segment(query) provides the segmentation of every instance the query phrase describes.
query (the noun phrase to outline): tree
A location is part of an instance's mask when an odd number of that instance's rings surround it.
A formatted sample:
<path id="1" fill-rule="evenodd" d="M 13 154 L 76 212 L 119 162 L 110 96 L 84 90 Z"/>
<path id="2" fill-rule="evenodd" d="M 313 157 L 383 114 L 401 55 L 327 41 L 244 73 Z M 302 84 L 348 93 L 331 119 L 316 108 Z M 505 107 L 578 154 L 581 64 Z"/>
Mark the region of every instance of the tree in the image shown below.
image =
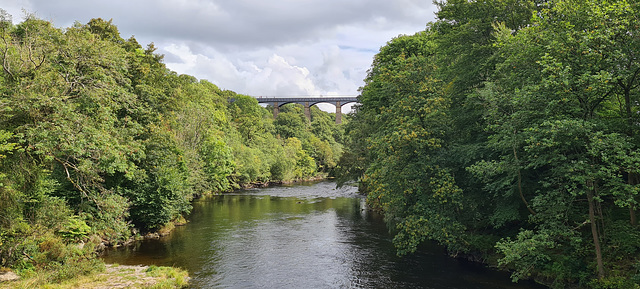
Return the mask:
<path id="1" fill-rule="evenodd" d="M 636 142 L 623 130 L 611 124 L 612 111 L 606 108 L 618 98 L 617 94 L 621 91 L 625 94 L 622 83 L 635 83 L 635 70 L 628 60 L 632 54 L 623 54 L 634 50 L 625 47 L 634 41 L 628 35 L 637 28 L 629 22 L 635 17 L 632 6 L 623 1 L 596 2 L 592 1 L 555 1 L 534 17 L 533 25 L 512 36 L 503 26 L 498 32 L 501 38 L 501 51 L 505 57 L 496 74 L 496 84 L 489 87 L 481 93 L 487 106 L 491 108 L 486 115 L 493 133 L 494 147 L 501 150 L 504 161 L 510 155 L 519 171 L 525 170 L 535 189 L 531 206 L 536 213 L 531 219 L 536 225 L 536 229 L 522 232 L 517 241 L 511 240 L 500 243 L 499 247 L 505 255 L 504 264 L 518 263 L 511 255 L 516 247 L 544 235 L 546 242 L 545 261 L 535 266 L 546 267 L 550 265 L 570 273 L 572 265 L 561 256 L 554 254 L 552 248 L 565 248 L 577 256 L 581 250 L 580 243 L 566 240 L 581 240 L 589 234 L 596 262 L 594 267 L 599 279 L 604 279 L 606 258 L 602 244 L 607 242 L 605 236 L 607 220 L 602 210 L 614 210 L 618 207 L 632 207 L 637 192 L 623 177 L 635 175 L 637 168 Z M 628 114 L 625 105 L 617 113 L 619 118 L 626 119 Z M 556 277 L 561 275 L 555 270 Z"/>
<path id="2" fill-rule="evenodd" d="M 358 145 L 366 146 L 360 152 L 367 152 L 367 162 L 361 182 L 368 194 L 367 201 L 373 207 L 382 211 L 390 226 L 397 230 L 394 241 L 400 255 L 414 252 L 419 244 L 426 240 L 434 240 L 447 245 L 453 250 L 461 250 L 460 242 L 464 226 L 458 222 L 456 214 L 461 207 L 461 191 L 456 185 L 448 170 L 439 166 L 435 160 L 442 151 L 443 137 L 447 134 L 448 120 L 446 113 L 449 103 L 442 95 L 442 83 L 435 78 L 434 54 L 436 46 L 431 32 L 423 32 L 410 36 L 401 36 L 392 40 L 377 54 L 366 80 L 366 86 L 362 88 L 360 99 L 361 106 L 357 108 L 356 118 L 349 125 L 367 131 L 356 131 L 356 135 L 360 135 L 366 140 Z M 362 119 L 364 123 L 355 124 Z"/>

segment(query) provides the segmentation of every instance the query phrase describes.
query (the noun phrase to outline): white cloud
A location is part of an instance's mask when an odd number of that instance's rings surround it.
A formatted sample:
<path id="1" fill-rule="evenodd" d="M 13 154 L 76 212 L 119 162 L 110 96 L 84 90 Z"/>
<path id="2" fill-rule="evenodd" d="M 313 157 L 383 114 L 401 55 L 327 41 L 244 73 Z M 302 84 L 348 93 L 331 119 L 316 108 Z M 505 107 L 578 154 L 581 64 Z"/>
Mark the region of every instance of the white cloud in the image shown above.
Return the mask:
<path id="1" fill-rule="evenodd" d="M 24 12 L 28 12 L 33 13 L 31 6 L 28 0 L 16 0 L 12 1 L 5 1 L 8 3 L 3 3 L 0 6 L 1 9 L 3 9 L 12 16 L 12 20 L 14 23 L 18 23 L 22 21 L 24 17 Z"/>
<path id="2" fill-rule="evenodd" d="M 264 61 L 249 61 L 236 58 L 232 60 L 225 55 L 218 53 L 207 56 L 200 54 L 195 54 L 185 45 L 177 45 L 173 44 L 163 49 L 166 54 L 170 54 L 175 62 L 166 62 L 167 66 L 180 73 L 204 76 L 200 78 L 208 79 L 222 88 L 232 90 L 237 92 L 256 96 L 261 95 L 279 96 L 288 95 L 318 95 L 322 92 L 317 88 L 311 76 L 308 68 L 293 65 L 282 56 L 274 53 Z"/>
<path id="3" fill-rule="evenodd" d="M 155 41 L 159 53 L 165 54 L 165 62 L 169 68 L 179 73 L 192 75 L 200 79 L 207 79 L 222 88 L 250 95 L 356 95 L 375 54 L 390 39 L 400 34 L 411 34 L 424 29 L 427 22 L 433 20 L 435 8 L 431 1 L 417 0 L 246 0 L 227 1 L 223 0 L 113 0 L 109 1 L 93 0 L 3 0 L 3 8 L 13 15 L 15 23 L 22 18 L 21 7 L 41 18 L 53 21 L 57 27 L 70 27 L 75 21 L 86 23 L 92 18 L 112 19 L 124 39 L 134 35 L 142 45 Z"/>

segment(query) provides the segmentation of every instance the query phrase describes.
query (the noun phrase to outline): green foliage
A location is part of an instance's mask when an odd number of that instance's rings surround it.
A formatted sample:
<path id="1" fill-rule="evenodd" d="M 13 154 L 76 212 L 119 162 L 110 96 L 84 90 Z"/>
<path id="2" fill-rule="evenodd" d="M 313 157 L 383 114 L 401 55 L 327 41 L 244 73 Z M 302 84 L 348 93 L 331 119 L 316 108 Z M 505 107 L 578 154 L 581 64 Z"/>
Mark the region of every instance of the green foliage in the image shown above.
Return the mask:
<path id="1" fill-rule="evenodd" d="M 341 131 L 332 121 L 331 115 L 313 108 L 314 124 L 307 121 L 299 108 L 283 109 L 282 118 L 274 122 L 272 114 L 258 104 L 255 98 L 220 89 L 213 83 L 167 70 L 153 44 L 143 48 L 134 37 L 124 40 L 111 20 L 95 19 L 63 29 L 54 28 L 50 22 L 29 15 L 21 24 L 13 25 L 7 12 L 0 9 L 0 169 L 0 266 L 12 267 L 24 273 L 48 267 L 58 273 L 45 278 L 49 282 L 64 280 L 73 275 L 86 273 L 76 266 L 94 268 L 93 243 L 116 244 L 128 240 L 134 226 L 139 230 L 157 230 L 172 221 L 183 219 L 190 211 L 192 197 L 206 193 L 218 193 L 255 182 L 278 182 L 314 177 L 318 172 L 318 163 L 323 171 L 332 170 L 341 153 Z M 74 250 L 75 242 L 91 242 L 87 250 Z"/>
<path id="2" fill-rule="evenodd" d="M 62 226 L 64 227 L 58 231 L 61 236 L 68 241 L 79 241 L 86 238 L 91 231 L 91 228 L 82 220 L 75 216 L 73 216 L 66 221 Z"/>
<path id="3" fill-rule="evenodd" d="M 341 183 L 350 179 L 359 181 L 373 207 L 382 211 L 396 232 L 394 242 L 400 255 L 413 252 L 422 241 L 434 240 L 446 245 L 451 252 L 499 254 L 499 258 L 484 256 L 513 272 L 512 279 L 537 278 L 559 289 L 571 284 L 595 288 L 632 288 L 638 286 L 631 279 L 637 270 L 637 219 L 640 159 L 638 155 L 638 89 L 640 65 L 638 61 L 638 4 L 632 1 L 517 1 L 503 0 L 481 1 L 448 0 L 438 2 L 438 20 L 427 25 L 427 31 L 392 39 L 377 54 L 361 91 L 359 106 L 346 128 L 348 145 L 337 166 Z"/>
<path id="4" fill-rule="evenodd" d="M 609 246 L 611 250 L 610 254 L 616 257 L 620 261 L 624 259 L 624 256 L 637 256 L 640 249 L 640 232 L 637 230 L 630 224 L 624 220 L 615 221 L 607 227 L 607 233 L 609 240 Z"/>
<path id="5" fill-rule="evenodd" d="M 316 170 L 316 164 L 313 158 L 303 149 L 301 141 L 295 137 L 286 139 L 284 146 L 284 156 L 291 159 L 295 161 L 295 165 L 293 173 L 294 178 L 299 179 L 312 175 Z"/>
<path id="6" fill-rule="evenodd" d="M 258 105 L 257 99 L 249 96 L 241 95 L 233 95 L 234 101 L 229 106 L 229 113 L 231 116 L 231 122 L 240 134 L 246 145 L 255 138 L 259 137 L 272 132 L 273 129 L 271 125 L 269 114 L 267 110 Z"/>
<path id="7" fill-rule="evenodd" d="M 280 136 L 283 139 L 294 138 L 303 139 L 307 138 L 309 134 L 307 126 L 307 120 L 304 114 L 303 109 L 300 105 L 292 104 L 288 104 L 280 108 L 277 119 L 274 122 L 276 134 Z"/>
<path id="8" fill-rule="evenodd" d="M 235 168 L 235 164 L 231 150 L 222 140 L 211 137 L 204 141 L 204 143 L 201 149 L 201 153 L 205 162 L 205 170 L 209 179 L 209 183 L 213 185 L 213 191 L 225 191 L 231 189 L 231 181 L 229 178 L 232 174 Z"/>
<path id="9" fill-rule="evenodd" d="M 97 207 L 94 207 L 90 204 L 82 204 L 79 208 L 81 211 L 77 214 L 83 218 L 92 229 L 94 234 L 98 235 L 108 243 L 116 244 L 129 238 L 131 234 L 130 216 L 129 210 L 131 201 L 124 197 L 113 193 L 104 195 L 96 202 Z"/>
<path id="10" fill-rule="evenodd" d="M 104 263 L 98 259 L 74 258 L 62 264 L 56 263 L 50 265 L 47 269 L 50 273 L 45 280 L 46 283 L 58 283 L 75 278 L 79 276 L 84 276 L 99 272 L 103 272 L 105 269 Z"/>
<path id="11" fill-rule="evenodd" d="M 156 277 L 161 277 L 165 279 L 149 288 L 182 288 L 187 287 L 188 283 L 188 274 L 185 270 L 169 267 L 158 267 L 153 265 L 148 267 L 145 271 L 147 276 Z"/>
<path id="12" fill-rule="evenodd" d="M 144 178 L 137 179 L 133 181 L 123 183 L 120 188 L 122 193 L 131 201 L 130 215 L 142 227 L 146 229 L 156 229 L 184 213 L 190 212 L 190 195 L 186 168 L 181 151 L 178 147 L 174 135 L 158 127 L 151 127 L 152 136 L 145 143 L 145 158 L 139 166 L 147 173 Z"/>
<path id="13" fill-rule="evenodd" d="M 366 80 L 367 84 L 362 90 L 361 100 L 362 106 L 358 108 L 357 115 L 361 115 L 365 124 L 355 127 L 366 141 L 351 144 L 351 152 L 357 147 L 360 159 L 365 159 L 369 162 L 361 179 L 362 186 L 368 190 L 368 203 L 375 208 L 382 210 L 390 226 L 398 229 L 394 241 L 400 255 L 414 252 L 419 244 L 426 240 L 435 240 L 455 250 L 465 249 L 459 245 L 464 227 L 458 220 L 456 214 L 462 207 L 460 190 L 447 170 L 440 167 L 435 161 L 442 152 L 442 142 L 448 131 L 446 111 L 449 103 L 442 95 L 442 84 L 435 78 L 431 55 L 435 46 L 430 33 L 423 32 L 412 36 L 397 37 L 381 49 Z M 355 118 L 351 124 L 355 125 L 359 119 Z"/>

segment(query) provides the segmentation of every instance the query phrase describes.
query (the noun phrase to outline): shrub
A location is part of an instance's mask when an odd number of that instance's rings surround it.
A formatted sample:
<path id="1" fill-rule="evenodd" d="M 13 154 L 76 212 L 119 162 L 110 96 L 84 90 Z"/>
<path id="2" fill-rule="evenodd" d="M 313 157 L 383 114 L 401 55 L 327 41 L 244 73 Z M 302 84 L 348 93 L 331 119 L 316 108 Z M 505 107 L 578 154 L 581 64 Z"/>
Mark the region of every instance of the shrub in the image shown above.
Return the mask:
<path id="1" fill-rule="evenodd" d="M 67 241 L 77 242 L 82 240 L 86 238 L 91 231 L 91 228 L 82 220 L 77 216 L 72 216 L 63 224 L 63 228 L 57 232 Z"/>

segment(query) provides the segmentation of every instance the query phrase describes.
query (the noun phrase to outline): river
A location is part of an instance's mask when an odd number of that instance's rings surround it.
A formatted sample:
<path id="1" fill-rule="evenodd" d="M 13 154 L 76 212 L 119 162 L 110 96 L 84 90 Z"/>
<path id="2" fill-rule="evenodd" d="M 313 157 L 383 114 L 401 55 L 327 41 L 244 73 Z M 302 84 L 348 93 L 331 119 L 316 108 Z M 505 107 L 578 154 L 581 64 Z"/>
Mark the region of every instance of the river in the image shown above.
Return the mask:
<path id="1" fill-rule="evenodd" d="M 176 266 L 188 270 L 192 278 L 190 282 L 192 288 L 426 288 L 439 289 L 468 288 L 472 289 L 521 288 L 528 289 L 546 288 L 529 282 L 511 283 L 506 273 L 488 269 L 476 264 L 449 258 L 439 246 L 425 246 L 417 254 L 401 258 L 396 256 L 388 231 L 381 216 L 366 210 L 364 199 L 353 187 L 336 189 L 333 182 L 320 182 L 298 185 L 246 190 L 195 201 L 188 225 L 178 227 L 169 236 L 156 240 L 145 240 L 128 247 L 110 251 L 103 257 L 107 263 Z"/>

